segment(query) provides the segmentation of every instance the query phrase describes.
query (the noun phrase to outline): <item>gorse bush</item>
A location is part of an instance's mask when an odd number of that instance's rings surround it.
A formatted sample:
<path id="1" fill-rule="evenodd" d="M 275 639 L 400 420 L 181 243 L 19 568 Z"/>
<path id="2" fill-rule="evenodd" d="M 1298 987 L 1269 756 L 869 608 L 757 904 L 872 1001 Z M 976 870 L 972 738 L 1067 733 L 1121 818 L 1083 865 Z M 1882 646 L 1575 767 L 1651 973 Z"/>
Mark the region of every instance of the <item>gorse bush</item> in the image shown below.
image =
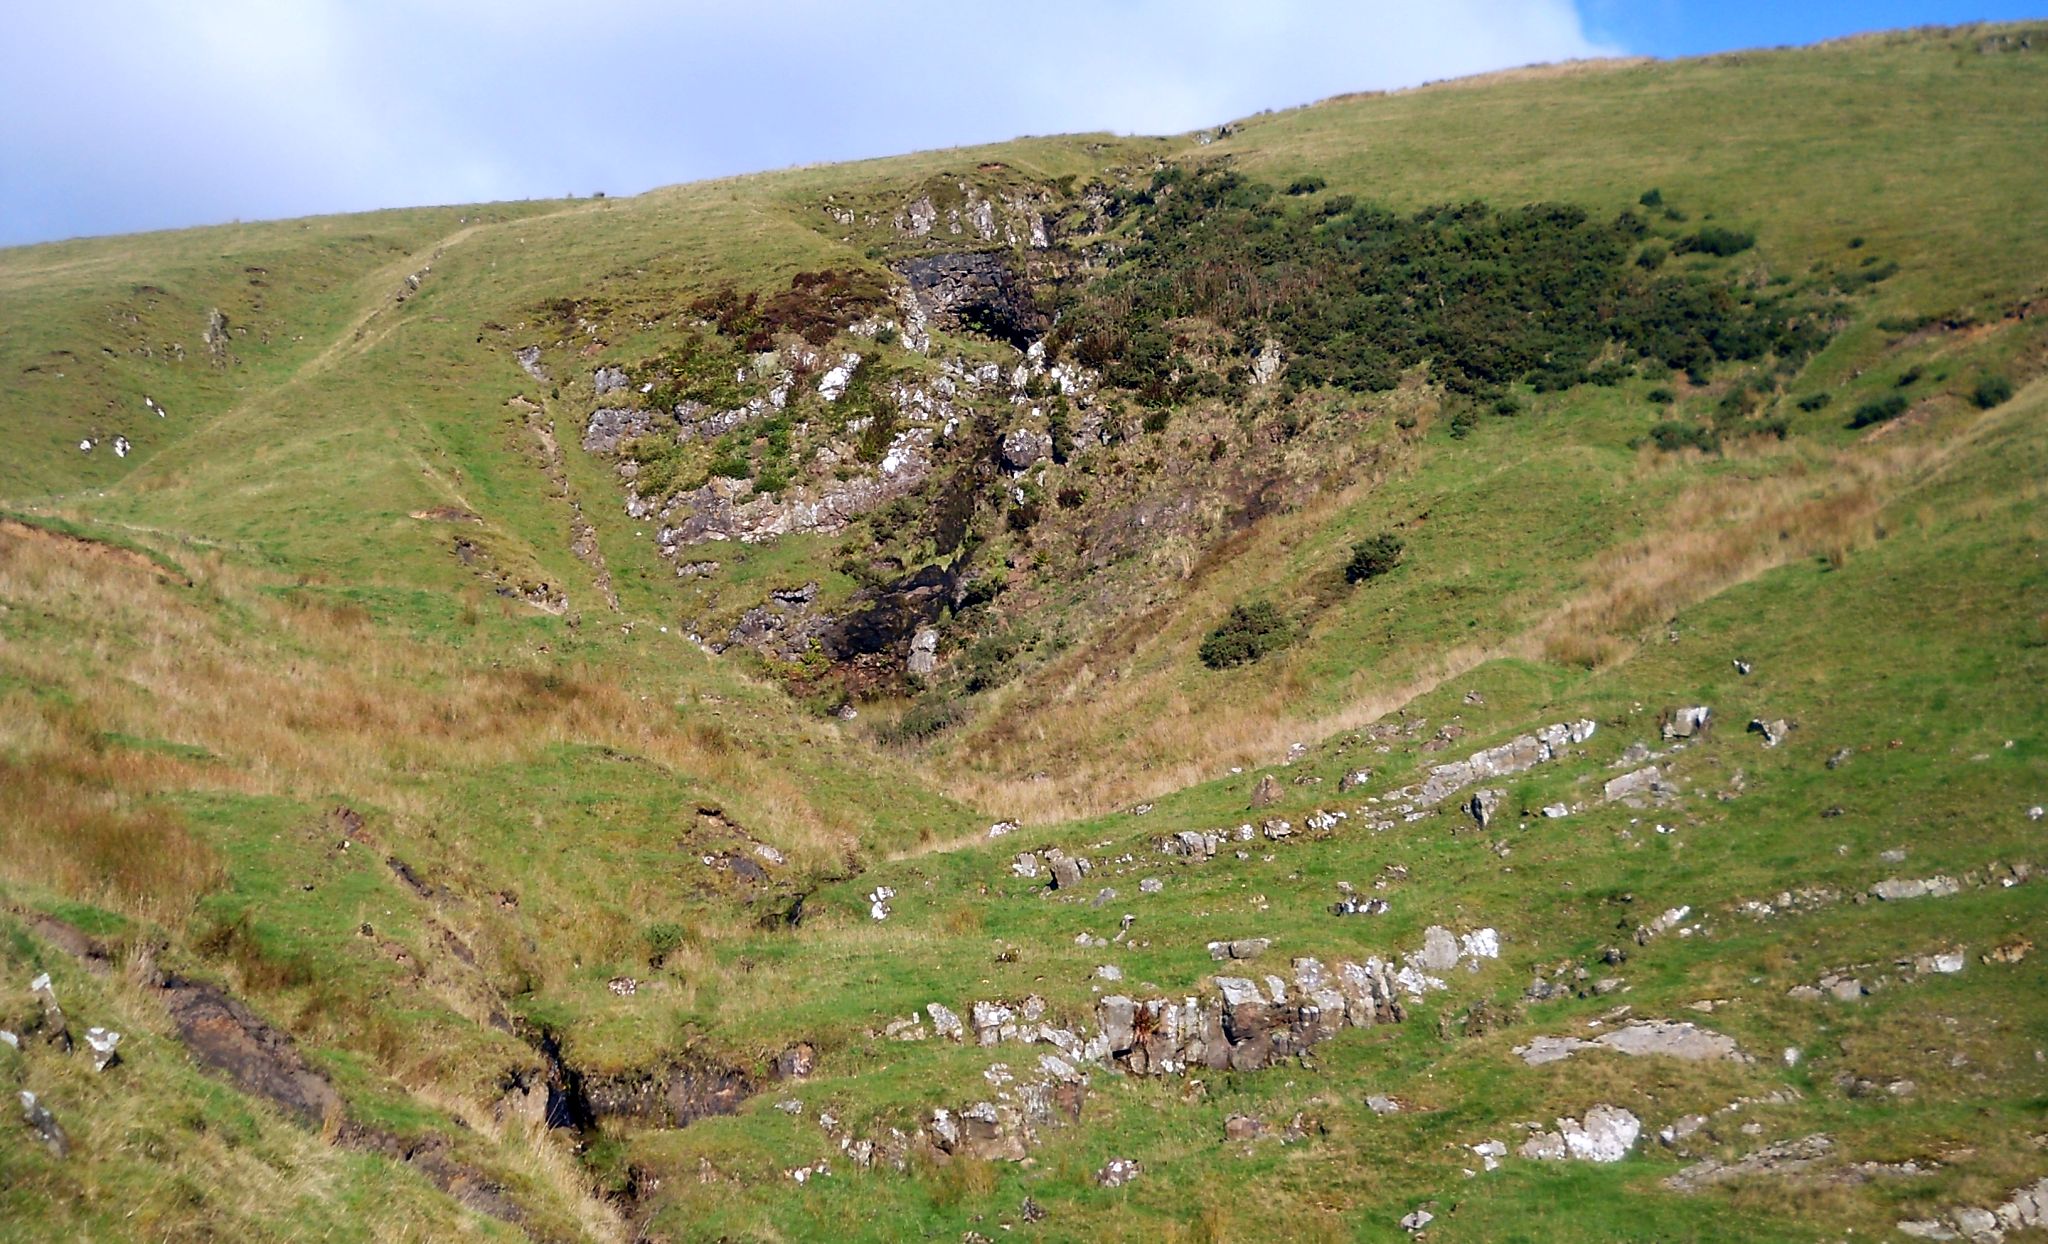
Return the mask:
<path id="1" fill-rule="evenodd" d="M 1860 429 L 1888 422 L 1899 417 L 1908 409 L 1909 401 L 1904 395 L 1894 393 L 1864 403 L 1857 408 L 1847 426 L 1851 429 Z"/>
<path id="2" fill-rule="evenodd" d="M 1357 584 L 1376 578 L 1391 571 L 1399 561 L 1404 549 L 1404 542 L 1392 532 L 1382 532 L 1353 545 L 1344 571 L 1347 582 Z"/>
<path id="3" fill-rule="evenodd" d="M 1707 273 L 1653 275 L 1630 262 L 1645 222 L 1633 211 L 1601 221 L 1579 207 L 1549 202 L 1500 210 L 1481 203 L 1449 204 L 1405 214 L 1360 203 L 1340 212 L 1298 203 L 1231 170 L 1171 168 L 1158 172 L 1150 188 L 1121 200 L 1120 212 L 1133 223 L 1133 243 L 1117 266 L 1096 282 L 1063 292 L 1049 349 L 1067 352 L 1154 408 L 1196 397 L 1208 372 L 1191 364 L 1181 346 L 1191 320 L 1205 320 L 1233 335 L 1241 357 L 1217 370 L 1244 365 L 1268 336 L 1287 350 L 1289 388 L 1327 386 L 1357 392 L 1390 390 L 1407 370 L 1427 364 L 1432 378 L 1458 392 L 1479 395 L 1522 380 L 1545 392 L 1576 386 L 1610 344 L 1622 347 L 1623 360 L 1702 373 L 1721 359 L 1802 360 L 1827 341 L 1830 308 L 1803 294 L 1747 290 Z M 1703 228 L 1689 245 L 1717 254 L 1748 236 Z"/>
<path id="4" fill-rule="evenodd" d="M 1731 256 L 1751 248 L 1755 241 L 1753 233 L 1709 225 L 1679 239 L 1674 248 L 1679 254 L 1698 253 L 1719 257 Z"/>
<path id="5" fill-rule="evenodd" d="M 1674 452 L 1689 448 L 1711 453 L 1718 451 L 1720 445 L 1719 436 L 1713 429 L 1703 425 L 1674 421 L 1663 421 L 1652 426 L 1647 439 L 1663 452 Z"/>
<path id="6" fill-rule="evenodd" d="M 1981 409 L 1990 409 L 1999 405 L 2010 399 L 2014 391 L 2011 383 L 2004 375 L 1985 375 L 1978 381 L 1971 394 L 1972 402 Z"/>
<path id="7" fill-rule="evenodd" d="M 1226 619 L 1205 638 L 1197 652 L 1202 663 L 1212 669 L 1232 668 L 1256 661 L 1286 646 L 1293 638 L 1292 627 L 1283 614 L 1270 601 L 1254 601 L 1233 606 Z"/>

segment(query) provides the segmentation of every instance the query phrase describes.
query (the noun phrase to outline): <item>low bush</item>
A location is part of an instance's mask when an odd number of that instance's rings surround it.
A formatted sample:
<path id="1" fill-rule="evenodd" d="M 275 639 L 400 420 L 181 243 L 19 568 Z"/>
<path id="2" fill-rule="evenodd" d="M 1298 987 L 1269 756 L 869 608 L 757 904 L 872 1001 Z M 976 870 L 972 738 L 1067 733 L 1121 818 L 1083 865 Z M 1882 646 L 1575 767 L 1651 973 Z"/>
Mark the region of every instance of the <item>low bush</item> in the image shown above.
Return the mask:
<path id="1" fill-rule="evenodd" d="M 1392 532 L 1381 532 L 1352 546 L 1351 553 L 1344 570 L 1346 581 L 1355 584 L 1374 579 L 1392 570 L 1398 562 L 1404 549 L 1404 542 Z"/>
<path id="2" fill-rule="evenodd" d="M 1857 408 L 1847 426 L 1853 430 L 1885 423 L 1897 418 L 1905 412 L 1910 403 L 1904 395 L 1894 393 L 1864 403 Z"/>
<path id="3" fill-rule="evenodd" d="M 2005 376 L 1993 374 L 1984 376 L 1978 381 L 1971 394 L 1972 400 L 1980 409 L 1990 409 L 1999 405 L 2010 399 L 2014 391 L 2011 383 Z"/>
<path id="4" fill-rule="evenodd" d="M 1833 394 L 1828 392 L 1819 392 L 1800 397 L 1796 403 L 1799 410 L 1806 412 L 1814 412 L 1822 409 L 1831 403 Z"/>
<path id="5" fill-rule="evenodd" d="M 1707 426 L 1677 421 L 1663 421 L 1652 426 L 1648 438 L 1660 451 L 1673 452 L 1689 448 L 1709 453 L 1717 452 L 1720 447 L 1718 434 Z"/>
<path id="6" fill-rule="evenodd" d="M 1755 241 L 1753 233 L 1709 225 L 1678 240 L 1675 247 L 1678 253 L 1699 253 L 1719 257 L 1731 256 L 1751 248 Z"/>
<path id="7" fill-rule="evenodd" d="M 1254 601 L 1233 606 L 1226 619 L 1207 636 L 1199 647 L 1198 654 L 1203 664 L 1212 669 L 1226 669 L 1254 662 L 1286 646 L 1293 638 L 1292 627 L 1284 615 L 1270 601 Z"/>

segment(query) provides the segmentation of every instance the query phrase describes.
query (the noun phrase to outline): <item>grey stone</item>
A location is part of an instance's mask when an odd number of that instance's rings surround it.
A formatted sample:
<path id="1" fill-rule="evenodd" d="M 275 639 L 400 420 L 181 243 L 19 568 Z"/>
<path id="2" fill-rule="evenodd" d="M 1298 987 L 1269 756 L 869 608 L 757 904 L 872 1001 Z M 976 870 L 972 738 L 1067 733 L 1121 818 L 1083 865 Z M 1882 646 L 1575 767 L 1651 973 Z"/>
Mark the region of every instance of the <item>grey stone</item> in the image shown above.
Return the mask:
<path id="1" fill-rule="evenodd" d="M 1013 473 L 1020 473 L 1050 457 L 1052 452 L 1052 439 L 1046 431 L 1021 426 L 1008 432 L 1001 439 L 1000 449 L 1003 465 Z"/>
<path id="2" fill-rule="evenodd" d="M 939 641 L 939 634 L 935 628 L 927 626 L 918 629 L 911 639 L 906 665 L 908 673 L 919 676 L 930 676 L 936 668 L 936 651 Z"/>
<path id="3" fill-rule="evenodd" d="M 68 1138 L 52 1113 L 39 1100 L 35 1093 L 22 1089 L 19 1094 L 24 1121 L 57 1158 L 65 1158 L 70 1150 Z"/>
<path id="4" fill-rule="evenodd" d="M 923 1009 L 932 1017 L 932 1031 L 938 1035 L 959 1041 L 967 1034 L 967 1029 L 961 1023 L 961 1017 L 937 1002 L 933 1002 Z"/>
<path id="5" fill-rule="evenodd" d="M 1881 900 L 1896 901 L 1926 897 L 1947 897 L 1959 892 L 1960 886 L 1953 878 L 1938 875 L 1924 879 L 1886 879 L 1871 886 L 1870 893 Z"/>
<path id="6" fill-rule="evenodd" d="M 1467 805 L 1467 810 L 1480 828 L 1486 828 L 1492 822 L 1505 798 L 1505 792 L 1492 788 L 1482 788 L 1474 793 Z"/>
<path id="7" fill-rule="evenodd" d="M 1656 765 L 1650 765 L 1610 780 L 1603 786 L 1603 797 L 1610 801 L 1637 802 L 1665 792 L 1666 788 L 1661 771 Z"/>
<path id="8" fill-rule="evenodd" d="M 1711 718 L 1711 708 L 1701 705 L 1679 708 L 1661 728 L 1662 737 L 1667 741 L 1672 741 L 1691 738 L 1705 730 Z"/>
<path id="9" fill-rule="evenodd" d="M 1762 735 L 1766 746 L 1775 747 L 1782 741 L 1789 731 L 1790 727 L 1789 723 L 1783 719 L 1754 719 L 1749 723 L 1748 732 Z"/>
<path id="10" fill-rule="evenodd" d="M 1251 800 L 1251 807 L 1256 809 L 1269 807 L 1279 803 L 1283 797 L 1284 792 L 1280 784 L 1272 774 L 1266 774 L 1261 777 L 1254 790 Z"/>
<path id="11" fill-rule="evenodd" d="M 1447 972 L 1456 967 L 1460 953 L 1459 939 L 1443 926 L 1431 926 L 1424 931 L 1422 948 L 1408 957 L 1411 964 L 1425 971 L 1437 973 Z"/>

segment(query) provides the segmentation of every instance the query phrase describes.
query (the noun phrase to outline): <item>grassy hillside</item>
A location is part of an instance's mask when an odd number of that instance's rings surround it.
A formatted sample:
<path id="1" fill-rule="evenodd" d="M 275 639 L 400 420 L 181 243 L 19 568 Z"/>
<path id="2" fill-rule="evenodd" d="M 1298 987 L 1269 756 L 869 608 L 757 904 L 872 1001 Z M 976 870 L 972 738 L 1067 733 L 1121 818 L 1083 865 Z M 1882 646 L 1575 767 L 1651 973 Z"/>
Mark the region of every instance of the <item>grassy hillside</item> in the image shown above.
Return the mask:
<path id="1" fill-rule="evenodd" d="M 45 1105 L 66 1134 L 0 1132 L 0 1238 L 1070 1239 L 1830 1239 L 1972 1229 L 1979 1208 L 2024 1239 L 2041 1155 L 2047 669 L 2048 389 L 2039 169 L 2048 153 L 2047 29 L 1931 30 L 1688 62 L 1584 64 L 1335 100 L 1173 139 L 1051 138 L 681 186 L 634 198 L 401 211 L 0 250 L 0 849 L 0 969 L 50 986 L 0 1004 L 0 1077 Z M 1525 1157 L 1606 1106 L 1641 1126 L 1614 1163 Z M 1588 1046 L 1543 1062 L 1544 1038 L 1644 1040 L 1676 1023 L 1711 1057 Z M 1275 622 L 1256 660 L 1203 659 L 1240 605 Z M 86 1031 L 120 1030 L 119 1062 L 95 1072 Z M 1381 535 L 1397 556 L 1347 577 L 1354 547 Z"/>

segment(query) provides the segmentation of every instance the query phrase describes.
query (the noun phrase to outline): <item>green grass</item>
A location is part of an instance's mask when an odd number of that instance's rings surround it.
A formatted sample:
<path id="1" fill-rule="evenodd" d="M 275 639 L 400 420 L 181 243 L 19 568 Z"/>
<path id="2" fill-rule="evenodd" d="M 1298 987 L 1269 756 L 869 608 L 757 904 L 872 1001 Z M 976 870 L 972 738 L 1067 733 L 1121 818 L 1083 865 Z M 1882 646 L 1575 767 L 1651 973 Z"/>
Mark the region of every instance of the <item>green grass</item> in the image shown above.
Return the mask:
<path id="1" fill-rule="evenodd" d="M 629 200 L 422 209 L 0 251 L 0 424 L 15 434 L 0 480 L 0 755 L 63 796 L 23 810 L 0 880 L 6 910 L 47 912 L 114 943 L 123 967 L 94 978 L 10 914 L 0 916 L 0 971 L 53 971 L 75 1025 L 116 1022 L 134 1056 L 105 1077 L 39 1046 L 0 1055 L 0 1076 L 46 1095 L 81 1146 L 60 1165 L 18 1133 L 0 1148 L 0 1238 L 511 1236 L 384 1158 L 336 1149 L 193 1066 L 130 958 L 220 981 L 293 1035 L 367 1124 L 453 1144 L 557 1238 L 624 1233 L 599 1192 L 642 1189 L 622 1211 L 654 1238 L 924 1237 L 1401 1238 L 1400 1216 L 1430 1203 L 1436 1240 L 1841 1239 L 1963 1203 L 1992 1205 L 2037 1176 L 2045 956 L 1992 965 L 1977 956 L 2040 925 L 2048 880 L 1905 903 L 1855 902 L 1877 879 L 2048 865 L 2026 808 L 2048 796 L 2044 351 L 2035 301 L 2048 260 L 2034 210 L 2048 81 L 2034 56 L 1982 53 L 1967 29 L 1656 65 L 1535 72 L 1258 116 L 1221 142 L 1057 137 L 678 187 Z M 774 293 L 799 271 L 881 265 L 930 248 L 885 223 L 909 196 L 1040 187 L 1217 155 L 1278 186 L 1308 175 L 1398 211 L 1460 199 L 1621 209 L 1654 185 L 1689 217 L 1657 231 L 1753 230 L 1756 247 L 1710 263 L 1758 284 L 1897 272 L 1851 295 L 1833 340 L 1756 410 L 1785 436 L 1724 436 L 1718 455 L 1639 447 L 1660 420 L 1720 429 L 1724 394 L 1758 369 L 1726 364 L 1701 388 L 1646 374 L 1480 410 L 1461 437 L 1436 389 L 1187 403 L 1158 431 L 1080 453 L 1031 487 L 1088 493 L 1026 534 L 998 526 L 973 566 L 1010 589 L 967 625 L 1034 635 L 960 725 L 920 751 L 871 747 L 889 712 L 823 721 L 743 662 L 698 648 L 771 589 L 816 581 L 830 610 L 858 588 L 844 569 L 869 532 L 705 546 L 718 576 L 681 582 L 580 437 L 591 368 L 658 353 L 690 299 L 723 285 Z M 1030 1163 L 856 1171 L 817 1123 L 827 1109 L 867 1136 L 986 1098 L 991 1063 L 1026 1072 L 1038 1050 L 886 1042 L 878 1030 L 929 1003 L 1041 995 L 1057 1020 L 1086 1019 L 1112 962 L 1136 996 L 1196 993 L 1215 972 L 1208 940 L 1271 936 L 1269 964 L 1401 953 L 1435 924 L 1500 929 L 1505 959 L 1415 1006 L 1406 1025 L 1342 1033 L 1297 1067 L 1146 1082 L 1097 1071 L 1081 1121 L 1043 1130 Z M 1707 1147 L 1723 1156 L 1824 1130 L 1840 1160 L 1934 1163 L 1913 1179 L 1816 1188 L 1777 1180 L 1684 1197 L 1661 1185 L 1685 1160 L 1650 1141 L 1611 1169 L 1523 1162 L 1468 1179 L 1469 1145 L 1612 1101 L 1659 1125 L 1786 1089 L 1793 1099 L 1716 1118 Z M 1509 781 L 1504 820 L 1478 833 L 1458 813 L 1169 860 L 1155 843 L 1177 829 L 1237 826 L 1261 775 L 1280 778 L 1285 818 L 1364 802 L 1480 747 L 1581 715 L 1600 723 L 1585 749 Z M 763 1087 L 734 1114 L 673 1131 L 609 1124 L 584 1152 L 506 1118 L 508 1078 L 542 1070 L 518 1023 L 548 1030 L 591 1073 L 654 1071 L 685 1057 L 747 1070 Z M 1590 1055 L 1531 1070 L 1510 1049 L 1536 1033 L 1578 1032 L 1617 1006 L 1727 1031 L 1755 1062 L 1706 1066 Z M 1713 705 L 1714 729 L 1665 762 L 1685 794 L 1656 811 L 1595 802 L 1621 753 L 1687 704 Z M 1507 1030 L 1467 1040 L 1437 1030 L 1477 1001 L 1516 1005 L 1532 973 L 1574 963 L 1627 982 L 1622 994 L 1529 1005 Z M 1968 968 L 1845 1004 L 1789 999 L 1793 985 L 1957 944 Z M 1233 602 L 1279 604 L 1297 640 L 1238 671 L 1202 669 L 1195 650 Z M 1097 859 L 1101 908 L 1010 875 L 1013 855 L 1053 844 Z M 1222 1144 L 1233 1112 L 1320 1123 L 1299 1143 Z M 1345 585 L 1350 546 L 1384 530 L 1406 546 L 1389 574 Z M 1364 888 L 1399 864 L 1383 918 L 1332 917 L 1339 880 Z M 1754 922 L 1735 905 L 1809 886 L 1838 891 L 1834 905 Z M 757 888 L 703 861 L 759 842 L 787 856 Z M 191 885 L 137 885 L 183 833 L 195 843 Z M 767 1083 L 772 1056 L 799 1040 L 820 1052 L 814 1080 Z M 593 526 L 619 610 L 570 548 L 577 516 Z M 210 307 L 246 331 L 216 368 L 198 338 Z M 1634 927 L 1683 903 L 1704 929 L 1636 944 Z M 1858 405 L 1901 392 L 1910 408 L 1876 430 L 1844 427 Z M 497 593 L 544 581 L 569 598 L 558 617 Z M 1910 1102 L 1848 1093 L 1837 1078 L 1915 1081 Z M 78 437 L 126 430 L 137 452 L 79 454 Z M 1118 1155 L 1147 1168 L 1121 1191 L 1089 1178 Z M 562 451 L 550 464 L 516 395 L 536 403 Z M 1776 749 L 1741 728 L 1754 716 L 1795 724 Z M 540 385 L 511 356 L 538 343 L 554 380 Z M 1993 373 L 2016 392 L 1984 411 L 1971 395 Z M 132 834 L 95 856 L 79 825 Z M 800 1187 L 785 1172 L 828 1157 L 834 1173 Z M 866 914 L 875 885 L 898 891 L 884 925 Z M 839 227 L 826 199 L 885 220 Z M 1383 1119 L 1368 1092 L 1423 1107 Z M 336 806 L 366 825 L 343 849 Z M 986 341 L 943 347 L 1010 363 Z M 544 310 L 579 298 L 584 327 Z M 412 517 L 448 505 L 479 523 Z"/>

